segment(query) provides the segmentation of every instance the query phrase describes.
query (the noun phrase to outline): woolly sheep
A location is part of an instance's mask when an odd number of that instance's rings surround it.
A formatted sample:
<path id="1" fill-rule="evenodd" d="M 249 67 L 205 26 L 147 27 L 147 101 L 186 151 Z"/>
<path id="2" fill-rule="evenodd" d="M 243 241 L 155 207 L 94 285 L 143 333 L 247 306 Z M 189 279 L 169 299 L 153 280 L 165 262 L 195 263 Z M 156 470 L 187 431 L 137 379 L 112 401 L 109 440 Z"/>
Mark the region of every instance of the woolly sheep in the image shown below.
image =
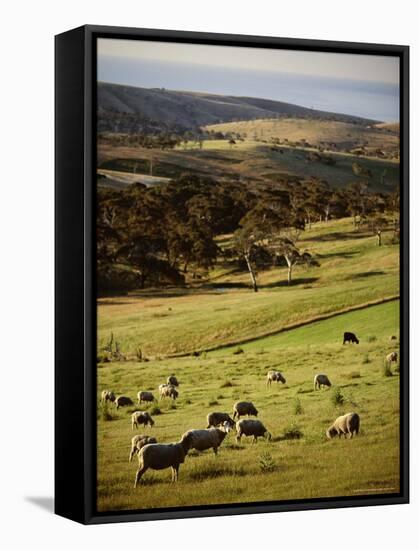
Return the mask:
<path id="1" fill-rule="evenodd" d="M 278 371 L 269 371 L 267 374 L 267 386 L 270 386 L 272 382 L 276 381 L 277 383 L 281 382 L 285 385 L 286 381 L 282 374 Z"/>
<path id="2" fill-rule="evenodd" d="M 397 363 L 398 359 L 398 353 L 396 352 L 390 352 L 386 357 L 386 361 L 388 364 L 393 362 L 396 363 Z"/>
<path id="3" fill-rule="evenodd" d="M 352 412 L 339 417 L 338 417 L 332 425 L 328 428 L 326 432 L 326 436 L 330 439 L 338 435 L 339 439 L 343 433 L 345 438 L 348 433 L 350 438 L 352 438 L 354 433 L 358 434 L 360 426 L 360 418 L 358 414 Z"/>
<path id="4" fill-rule="evenodd" d="M 211 427 L 217 427 L 221 425 L 226 422 L 231 426 L 229 427 L 234 427 L 235 423 L 233 419 L 226 413 L 220 412 L 212 412 L 207 415 L 207 429 Z"/>
<path id="5" fill-rule="evenodd" d="M 138 404 L 140 404 L 144 401 L 145 402 L 153 402 L 155 399 L 154 395 L 151 392 L 147 391 L 139 391 L 137 395 L 138 399 Z"/>
<path id="6" fill-rule="evenodd" d="M 253 436 L 253 442 L 256 442 L 258 437 L 266 437 L 269 441 L 272 437 L 271 435 L 261 421 L 257 420 L 249 419 L 239 420 L 236 424 L 236 430 L 237 432 L 236 441 L 240 442 L 242 436 Z"/>
<path id="7" fill-rule="evenodd" d="M 170 375 L 167 379 L 167 385 L 170 385 L 178 387 L 179 385 L 179 383 L 175 375 Z"/>
<path id="8" fill-rule="evenodd" d="M 139 425 L 143 424 L 144 426 L 148 425 L 151 427 L 153 426 L 155 422 L 154 421 L 148 412 L 136 411 L 132 414 L 131 419 L 132 425 L 132 429 L 137 428 L 138 428 Z"/>
<path id="9" fill-rule="evenodd" d="M 118 396 L 115 400 L 116 407 L 117 409 L 122 406 L 130 406 L 134 404 L 130 397 L 124 396 Z"/>
<path id="10" fill-rule="evenodd" d="M 115 394 L 111 391 L 107 390 L 103 390 L 101 394 L 101 402 L 108 402 L 106 401 L 114 402 L 115 400 Z"/>
<path id="11" fill-rule="evenodd" d="M 233 419 L 235 419 L 237 414 L 237 418 L 240 419 L 240 416 L 251 415 L 256 416 L 258 415 L 258 411 L 253 404 L 254 403 L 249 402 L 241 401 L 243 402 L 239 402 L 235 403 L 233 410 Z"/>
<path id="12" fill-rule="evenodd" d="M 134 455 L 138 453 L 141 449 L 141 448 L 147 444 L 156 443 L 158 443 L 157 442 L 156 438 L 145 435 L 136 435 L 132 438 L 131 443 L 131 451 L 129 457 L 129 461 L 131 462 Z"/>
<path id="13" fill-rule="evenodd" d="M 174 386 L 172 385 L 165 384 L 161 384 L 160 386 L 159 384 L 159 390 L 160 398 L 166 397 L 170 397 L 174 400 L 179 396 L 178 392 Z"/>
<path id="14" fill-rule="evenodd" d="M 177 481 L 180 464 L 184 462 L 187 454 L 191 447 L 193 438 L 193 434 L 185 434 L 178 443 L 164 444 L 155 443 L 153 444 L 147 444 L 138 452 L 139 466 L 135 479 L 134 488 L 136 487 L 144 473 L 150 468 L 156 470 L 165 469 L 171 467 L 172 471 L 172 482 Z"/>
<path id="15" fill-rule="evenodd" d="M 219 447 L 230 430 L 231 428 L 229 422 L 225 422 L 222 428 L 214 428 L 206 429 L 190 430 L 184 434 L 183 438 L 191 434 L 192 438 L 191 449 L 195 449 L 199 451 L 203 451 L 212 448 L 216 455 Z"/>
<path id="16" fill-rule="evenodd" d="M 319 389 L 323 386 L 331 387 L 331 383 L 327 375 L 325 374 L 316 374 L 314 378 L 314 390 Z"/>

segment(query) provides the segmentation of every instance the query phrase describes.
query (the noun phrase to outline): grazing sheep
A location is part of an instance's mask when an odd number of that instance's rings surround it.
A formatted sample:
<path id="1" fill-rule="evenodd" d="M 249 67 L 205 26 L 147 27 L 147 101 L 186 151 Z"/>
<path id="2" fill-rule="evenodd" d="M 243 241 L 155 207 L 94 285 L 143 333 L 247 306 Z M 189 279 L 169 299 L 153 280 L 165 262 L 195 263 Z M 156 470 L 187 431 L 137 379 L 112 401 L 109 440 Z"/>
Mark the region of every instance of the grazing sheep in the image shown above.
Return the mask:
<path id="1" fill-rule="evenodd" d="M 398 353 L 396 352 L 392 352 L 386 356 L 386 363 L 388 364 L 393 363 L 391 362 L 397 363 L 398 359 Z"/>
<path id="2" fill-rule="evenodd" d="M 269 441 L 272 437 L 271 435 L 262 423 L 262 422 L 258 420 L 248 419 L 239 420 L 236 424 L 236 428 L 237 432 L 236 441 L 240 443 L 242 435 L 249 436 L 253 436 L 253 442 L 256 442 L 258 437 L 266 437 Z"/>
<path id="3" fill-rule="evenodd" d="M 160 398 L 167 397 L 171 397 L 174 401 L 178 396 L 179 394 L 175 387 L 171 385 L 166 384 L 163 384 L 159 385 L 159 390 Z"/>
<path id="4" fill-rule="evenodd" d="M 231 429 L 230 423 L 226 421 L 221 428 L 215 428 L 194 430 L 190 430 L 184 434 L 184 437 L 190 434 L 192 437 L 191 449 L 195 449 L 199 451 L 203 451 L 212 448 L 216 455 L 220 446 L 227 434 Z"/>
<path id="5" fill-rule="evenodd" d="M 337 435 L 340 437 L 343 433 L 346 439 L 347 433 L 351 439 L 354 433 L 358 434 L 360 426 L 360 418 L 358 414 L 352 412 L 339 417 L 335 421 L 326 431 L 326 435 L 330 440 Z"/>
<path id="6" fill-rule="evenodd" d="M 131 419 L 132 425 L 132 429 L 137 428 L 138 428 L 138 425 L 142 425 L 146 426 L 149 425 L 151 429 L 151 427 L 156 423 L 154 421 L 148 412 L 136 411 L 132 414 Z"/>
<path id="7" fill-rule="evenodd" d="M 327 375 L 325 374 L 316 374 L 314 378 L 314 390 L 318 389 L 320 390 L 322 386 L 324 386 L 331 387 L 331 383 Z"/>
<path id="8" fill-rule="evenodd" d="M 141 449 L 141 448 L 147 444 L 156 443 L 158 443 L 157 442 L 156 438 L 145 435 L 136 435 L 132 438 L 131 443 L 131 451 L 129 457 L 129 461 L 131 462 L 134 455 L 138 453 Z"/>
<path id="9" fill-rule="evenodd" d="M 286 381 L 282 374 L 278 371 L 269 371 L 267 375 L 267 386 L 270 386 L 272 382 L 276 381 L 278 383 L 280 382 L 284 384 L 286 383 Z"/>
<path id="10" fill-rule="evenodd" d="M 218 412 L 212 412 L 207 415 L 207 429 L 211 427 L 217 427 L 225 423 L 225 422 L 229 423 L 230 427 L 234 427 L 235 423 L 233 419 L 226 413 Z"/>
<path id="11" fill-rule="evenodd" d="M 258 411 L 255 407 L 252 402 L 247 402 L 241 401 L 243 402 L 239 402 L 235 403 L 233 410 L 233 419 L 235 419 L 237 414 L 237 418 L 240 419 L 240 416 L 251 415 L 256 416 L 258 415 Z"/>
<path id="12" fill-rule="evenodd" d="M 154 395 L 151 392 L 147 391 L 141 391 L 137 393 L 138 400 L 138 404 L 140 404 L 144 401 L 145 402 L 153 402 L 155 399 Z"/>
<path id="13" fill-rule="evenodd" d="M 179 468 L 180 464 L 184 462 L 187 454 L 191 447 L 193 438 L 193 434 L 185 434 L 178 443 L 164 444 L 155 443 L 153 444 L 147 444 L 141 448 L 138 454 L 139 462 L 139 468 L 136 474 L 134 488 L 136 487 L 142 476 L 149 468 L 156 470 L 165 469 L 171 467 L 172 471 L 172 482 L 177 481 Z"/>
<path id="14" fill-rule="evenodd" d="M 177 387 L 179 386 L 179 383 L 176 377 L 177 376 L 171 375 L 167 378 L 167 385 L 171 385 Z"/>
<path id="15" fill-rule="evenodd" d="M 101 402 L 103 403 L 109 401 L 114 403 L 116 398 L 115 395 L 112 391 L 107 390 L 103 390 L 101 394 Z"/>
<path id="16" fill-rule="evenodd" d="M 347 343 L 346 342 L 350 343 L 354 343 L 359 344 L 359 341 L 355 334 L 351 332 L 344 332 L 343 340 L 343 344 Z"/>
<path id="17" fill-rule="evenodd" d="M 115 400 L 116 408 L 119 409 L 119 407 L 126 406 L 130 406 L 134 404 L 130 397 L 124 396 L 118 396 Z"/>

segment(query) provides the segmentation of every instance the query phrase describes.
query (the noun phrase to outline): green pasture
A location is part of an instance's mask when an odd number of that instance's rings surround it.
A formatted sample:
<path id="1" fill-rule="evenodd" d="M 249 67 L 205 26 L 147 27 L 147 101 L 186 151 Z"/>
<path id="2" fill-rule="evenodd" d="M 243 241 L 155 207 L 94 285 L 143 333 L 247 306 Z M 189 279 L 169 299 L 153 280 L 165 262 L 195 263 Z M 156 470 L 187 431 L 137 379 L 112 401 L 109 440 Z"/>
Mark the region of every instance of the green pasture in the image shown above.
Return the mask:
<path id="1" fill-rule="evenodd" d="M 137 405 L 116 411 L 112 404 L 104 409 L 98 400 L 98 507 L 101 511 L 323 497 L 368 495 L 397 492 L 399 487 L 399 377 L 403 375 L 403 365 L 393 366 L 391 376 L 384 376 L 384 357 L 399 346 L 399 301 L 395 299 L 266 336 L 270 333 L 332 313 L 397 296 L 399 292 L 399 246 L 391 243 L 391 234 L 386 232 L 379 248 L 370 233 L 355 230 L 350 219 L 316 224 L 300 236 L 300 247 L 316 256 L 321 267 L 308 270 L 298 267 L 293 275 L 294 283 L 288 288 L 285 268 L 272 268 L 258 274 L 260 292 L 254 293 L 249 286 L 248 274 L 221 263 L 201 282 L 185 288 L 149 289 L 124 296 L 100 299 L 98 309 L 98 343 L 99 353 L 112 334 L 129 360 L 98 364 L 98 396 L 103 389 L 130 396 L 135 402 L 138 390 L 151 390 L 158 396 L 157 387 L 173 372 L 180 381 L 180 398 L 174 403 L 164 399 L 150 408 L 155 421 L 155 427 L 132 432 L 130 418 Z M 138 489 L 133 488 L 138 461 L 128 462 L 131 437 L 137 433 L 151 433 L 161 442 L 178 441 L 186 429 L 206 427 L 206 415 L 214 410 L 232 413 L 233 404 L 239 400 L 251 400 L 259 410 L 259 417 L 273 435 L 271 442 L 261 440 L 254 444 L 244 438 L 241 444 L 237 444 L 233 433 L 228 435 L 216 457 L 210 450 L 204 453 L 191 452 L 181 467 L 179 483 L 170 484 L 170 470 L 147 471 Z M 351 411 L 358 412 L 361 418 L 361 434 L 351 440 L 326 440 L 325 430 L 338 415 Z M 271 369 L 281 370 L 286 379 L 286 384 L 266 386 L 266 372 Z M 313 378 L 316 373 L 327 373 L 333 388 L 313 391 Z M 356 332 L 360 345 L 342 345 L 343 331 Z M 197 356 L 166 357 L 175 353 L 188 353 L 207 348 L 219 348 Z M 134 361 L 136 347 L 141 347 L 145 361 Z M 220 246 L 226 246 L 232 237 L 228 235 L 220 238 Z"/>

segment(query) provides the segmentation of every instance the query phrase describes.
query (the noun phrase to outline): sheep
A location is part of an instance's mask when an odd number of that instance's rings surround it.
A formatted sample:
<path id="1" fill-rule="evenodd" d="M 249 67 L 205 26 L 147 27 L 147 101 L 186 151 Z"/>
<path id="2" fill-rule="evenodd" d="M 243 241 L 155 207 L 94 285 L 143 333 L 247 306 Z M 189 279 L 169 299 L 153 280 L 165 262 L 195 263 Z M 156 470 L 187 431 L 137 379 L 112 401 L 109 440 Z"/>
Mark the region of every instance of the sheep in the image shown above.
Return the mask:
<path id="1" fill-rule="evenodd" d="M 239 402 L 235 403 L 233 410 L 233 420 L 235 420 L 237 414 L 237 418 L 240 419 L 240 416 L 249 415 L 257 416 L 258 415 L 258 411 L 253 404 L 254 403 L 249 402 L 241 401 L 243 402 Z"/>
<path id="2" fill-rule="evenodd" d="M 393 363 L 391 362 L 397 363 L 398 359 L 398 353 L 396 352 L 392 352 L 386 356 L 386 363 L 388 364 Z"/>
<path id="3" fill-rule="evenodd" d="M 141 448 L 147 444 L 156 443 L 158 443 L 157 442 L 156 438 L 145 435 L 136 435 L 132 438 L 131 443 L 131 451 L 129 457 L 129 461 L 131 462 L 134 455 L 138 453 L 141 449 Z"/>
<path id="4" fill-rule="evenodd" d="M 179 442 L 168 444 L 158 444 L 160 443 L 147 444 L 138 451 L 139 466 L 135 479 L 134 488 L 136 488 L 143 474 L 150 468 L 156 470 L 165 469 L 171 467 L 172 471 L 172 482 L 176 482 L 178 479 L 179 465 L 184 462 L 187 454 L 191 447 L 193 439 L 193 435 L 188 433 L 183 436 Z"/>
<path id="5" fill-rule="evenodd" d="M 134 404 L 130 397 L 124 396 L 118 396 L 115 400 L 115 404 L 117 409 L 122 406 L 130 406 Z"/>
<path id="6" fill-rule="evenodd" d="M 131 415 L 131 417 L 132 429 L 137 428 L 139 427 L 137 426 L 142 424 L 145 426 L 149 425 L 151 429 L 151 427 L 156 423 L 154 421 L 148 412 L 136 411 Z"/>
<path id="7" fill-rule="evenodd" d="M 225 422 L 229 423 L 230 427 L 234 427 L 235 423 L 233 419 L 226 413 L 220 412 L 212 412 L 207 415 L 207 429 L 211 427 L 217 427 L 224 423 Z"/>
<path id="8" fill-rule="evenodd" d="M 178 397 L 179 393 L 178 392 L 175 388 L 174 386 L 166 384 L 162 384 L 160 385 L 159 386 L 159 390 L 160 398 L 166 397 L 170 397 L 174 400 Z"/>
<path id="9" fill-rule="evenodd" d="M 189 430 L 189 431 L 185 433 L 183 437 L 187 436 L 190 434 L 192 437 L 191 449 L 195 449 L 199 451 L 204 451 L 211 448 L 217 456 L 218 449 L 231 428 L 230 423 L 227 421 L 223 423 L 222 428 L 217 428 Z"/>
<path id="10" fill-rule="evenodd" d="M 179 383 L 175 375 L 170 375 L 167 379 L 167 385 L 171 385 L 177 387 L 179 386 Z"/>
<path id="11" fill-rule="evenodd" d="M 143 401 L 146 402 L 153 402 L 155 399 L 154 395 L 151 392 L 147 391 L 139 391 L 137 395 L 138 399 L 138 404 L 140 405 Z"/>
<path id="12" fill-rule="evenodd" d="M 354 333 L 350 332 L 344 332 L 343 340 L 343 344 L 347 343 L 346 342 L 350 343 L 354 343 L 359 344 L 359 340 Z"/>
<path id="13" fill-rule="evenodd" d="M 278 371 L 269 371 L 267 374 L 267 386 L 270 386 L 273 381 L 276 381 L 277 383 L 281 382 L 285 385 L 286 381 L 282 374 Z"/>
<path id="14" fill-rule="evenodd" d="M 350 438 L 352 438 L 354 433 L 358 434 L 360 426 L 360 418 L 358 414 L 352 412 L 339 417 L 335 421 L 326 431 L 326 435 L 328 439 L 331 439 L 337 435 L 340 437 L 343 433 L 345 438 L 348 433 Z"/>
<path id="15" fill-rule="evenodd" d="M 240 443 L 242 435 L 249 436 L 253 436 L 253 443 L 256 442 L 258 437 L 266 437 L 269 441 L 272 436 L 262 423 L 262 422 L 258 420 L 248 419 L 239 420 L 236 424 L 236 430 L 237 432 L 236 441 Z"/>
<path id="16" fill-rule="evenodd" d="M 327 375 L 325 374 L 316 374 L 314 378 L 314 390 L 318 389 L 320 390 L 322 386 L 324 386 L 331 387 L 331 383 Z"/>
<path id="17" fill-rule="evenodd" d="M 101 394 L 101 402 L 103 403 L 108 401 L 113 402 L 115 402 L 115 394 L 111 391 L 107 390 L 103 390 Z"/>

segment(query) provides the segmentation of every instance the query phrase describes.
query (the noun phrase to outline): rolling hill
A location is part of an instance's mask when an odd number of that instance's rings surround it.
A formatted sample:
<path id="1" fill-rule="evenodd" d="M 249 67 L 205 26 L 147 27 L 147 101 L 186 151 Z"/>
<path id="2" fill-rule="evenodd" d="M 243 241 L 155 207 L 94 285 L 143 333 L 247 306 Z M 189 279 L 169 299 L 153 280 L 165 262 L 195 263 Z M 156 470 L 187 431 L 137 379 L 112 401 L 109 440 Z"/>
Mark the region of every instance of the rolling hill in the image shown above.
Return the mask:
<path id="1" fill-rule="evenodd" d="M 167 130 L 192 130 L 206 125 L 245 120 L 294 117 L 321 120 L 328 120 L 365 125 L 377 122 L 348 115 L 319 111 L 288 103 L 266 99 L 258 98 L 229 96 L 183 91 L 176 91 L 157 88 L 142 88 L 99 82 L 98 87 L 98 131 L 133 133 L 140 131 Z"/>

